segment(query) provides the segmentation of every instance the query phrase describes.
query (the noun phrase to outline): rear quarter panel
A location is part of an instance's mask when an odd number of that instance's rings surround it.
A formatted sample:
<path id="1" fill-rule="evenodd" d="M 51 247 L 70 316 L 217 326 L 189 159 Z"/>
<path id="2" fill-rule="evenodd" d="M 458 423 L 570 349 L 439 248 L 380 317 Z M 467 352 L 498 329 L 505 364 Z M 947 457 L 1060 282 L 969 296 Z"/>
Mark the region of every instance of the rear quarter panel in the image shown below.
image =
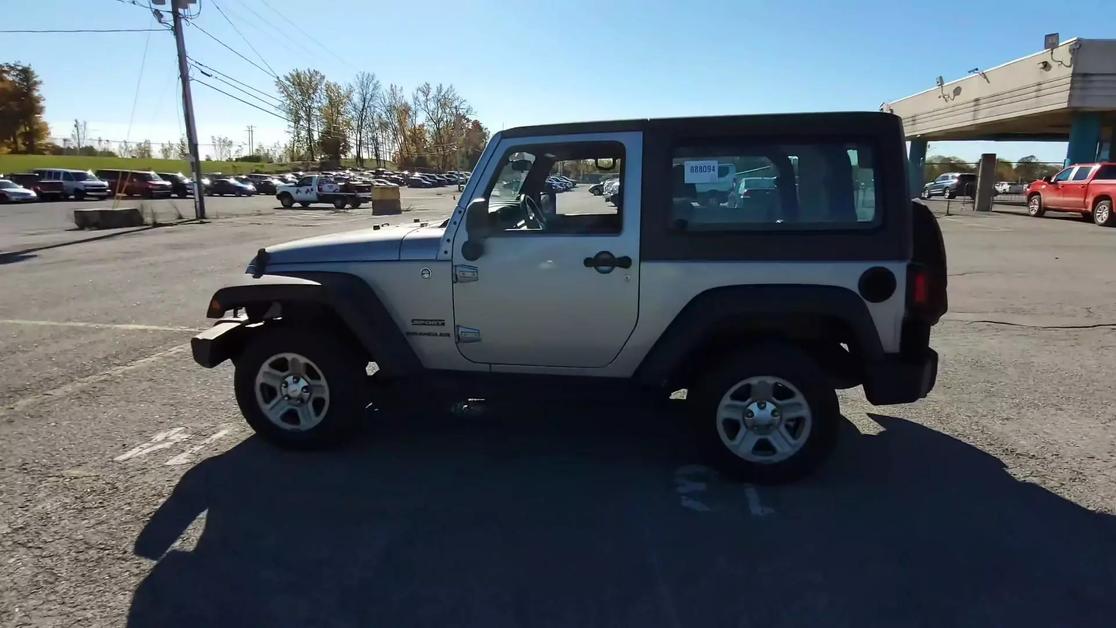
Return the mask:
<path id="1" fill-rule="evenodd" d="M 641 265 L 640 316 L 637 326 L 621 354 L 611 366 L 617 375 L 627 376 L 633 373 L 671 322 L 694 297 L 713 288 L 737 285 L 749 286 L 782 284 L 826 286 L 845 288 L 856 294 L 860 277 L 867 268 L 881 266 L 890 269 L 897 279 L 896 292 L 888 299 L 880 303 L 865 302 L 885 352 L 897 352 L 899 348 L 905 296 L 906 261 L 878 262 L 704 262 L 646 262 Z"/>

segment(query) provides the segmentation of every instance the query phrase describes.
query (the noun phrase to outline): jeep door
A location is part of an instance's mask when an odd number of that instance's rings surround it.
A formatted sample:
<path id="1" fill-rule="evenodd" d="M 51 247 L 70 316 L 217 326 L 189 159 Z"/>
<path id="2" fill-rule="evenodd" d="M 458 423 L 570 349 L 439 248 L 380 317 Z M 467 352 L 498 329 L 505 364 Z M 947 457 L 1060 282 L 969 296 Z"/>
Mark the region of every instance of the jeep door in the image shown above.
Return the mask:
<path id="1" fill-rule="evenodd" d="M 515 366 L 596 368 L 608 366 L 622 349 L 637 322 L 639 281 L 639 224 L 642 136 L 638 131 L 552 136 L 501 138 L 479 179 L 471 198 L 487 198 L 486 211 L 466 218 L 485 221 L 481 252 L 463 246 L 478 225 L 457 228 L 453 243 L 455 336 L 460 353 L 470 361 L 491 364 L 495 370 L 516 370 Z M 581 186 L 561 193 L 546 184 L 547 177 L 562 174 L 578 179 L 586 174 L 620 174 L 622 188 L 614 206 Z"/>

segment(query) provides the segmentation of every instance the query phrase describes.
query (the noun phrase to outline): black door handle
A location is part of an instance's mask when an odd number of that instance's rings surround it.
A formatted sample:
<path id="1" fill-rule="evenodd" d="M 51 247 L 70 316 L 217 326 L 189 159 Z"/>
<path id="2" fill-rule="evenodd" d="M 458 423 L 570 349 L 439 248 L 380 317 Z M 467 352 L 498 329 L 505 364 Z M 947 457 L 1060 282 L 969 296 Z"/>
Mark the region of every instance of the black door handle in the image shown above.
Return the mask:
<path id="1" fill-rule="evenodd" d="M 598 272 L 604 274 L 611 272 L 614 268 L 618 267 L 626 269 L 631 268 L 632 264 L 632 260 L 629 256 L 615 257 L 610 251 L 600 251 L 595 256 L 585 258 L 583 262 L 585 267 L 590 268 L 594 268 Z"/>

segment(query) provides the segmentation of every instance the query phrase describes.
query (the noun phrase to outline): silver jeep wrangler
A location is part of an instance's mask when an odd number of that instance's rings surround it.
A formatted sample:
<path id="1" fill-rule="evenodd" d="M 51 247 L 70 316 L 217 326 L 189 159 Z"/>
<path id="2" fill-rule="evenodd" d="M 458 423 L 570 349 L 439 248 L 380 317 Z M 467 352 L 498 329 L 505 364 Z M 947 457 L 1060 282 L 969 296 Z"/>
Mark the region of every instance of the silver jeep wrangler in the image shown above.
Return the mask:
<path id="1" fill-rule="evenodd" d="M 314 447 L 337 442 L 357 423 L 367 406 L 395 398 L 428 399 L 434 391 L 448 399 L 552 394 L 581 395 L 601 389 L 663 398 L 681 388 L 713 463 L 739 477 L 762 482 L 786 481 L 808 472 L 833 448 L 841 416 L 834 388 L 861 386 L 872 404 L 913 403 L 934 386 L 938 356 L 929 346 L 929 331 L 946 310 L 946 265 L 941 233 L 928 209 L 911 199 L 905 174 L 904 138 L 899 118 L 883 113 L 837 113 L 615 121 L 515 128 L 496 134 L 482 154 L 452 216 L 438 227 L 372 229 L 306 239 L 259 250 L 243 281 L 216 291 L 207 313 L 220 322 L 193 340 L 194 360 L 208 368 L 233 360 L 237 401 L 248 422 L 262 437 L 288 447 Z M 579 188 L 560 192 L 546 182 L 558 173 L 588 181 L 618 176 L 619 188 L 610 203 Z"/>

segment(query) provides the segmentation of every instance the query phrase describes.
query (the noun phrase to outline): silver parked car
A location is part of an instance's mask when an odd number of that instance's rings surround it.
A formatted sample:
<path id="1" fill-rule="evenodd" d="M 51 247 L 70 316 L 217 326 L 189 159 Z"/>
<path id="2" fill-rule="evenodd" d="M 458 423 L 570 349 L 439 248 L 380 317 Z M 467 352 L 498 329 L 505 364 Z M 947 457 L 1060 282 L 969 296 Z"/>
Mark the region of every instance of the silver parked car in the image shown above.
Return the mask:
<path id="1" fill-rule="evenodd" d="M 32 171 L 45 180 L 60 180 L 63 184 L 63 196 L 81 200 L 87 198 L 107 198 L 112 194 L 108 183 L 100 179 L 89 170 L 46 168 L 39 168 Z"/>

